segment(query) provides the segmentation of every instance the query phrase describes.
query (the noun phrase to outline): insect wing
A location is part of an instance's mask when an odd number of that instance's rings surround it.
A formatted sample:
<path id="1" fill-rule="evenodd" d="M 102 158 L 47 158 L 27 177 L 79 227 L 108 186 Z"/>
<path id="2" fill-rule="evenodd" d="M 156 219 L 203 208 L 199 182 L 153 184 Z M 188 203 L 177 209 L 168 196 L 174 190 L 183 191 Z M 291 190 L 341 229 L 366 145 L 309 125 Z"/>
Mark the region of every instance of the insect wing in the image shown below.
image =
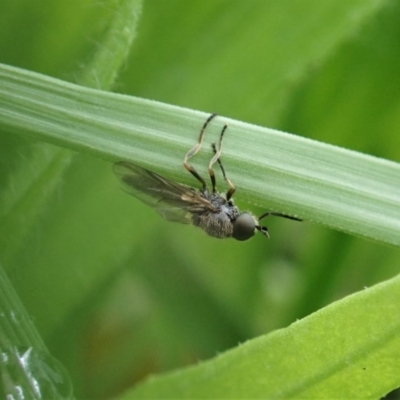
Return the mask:
<path id="1" fill-rule="evenodd" d="M 168 180 L 157 174 L 130 163 L 122 161 L 114 164 L 113 168 L 114 172 L 123 184 L 123 189 L 146 204 L 154 208 L 164 218 L 169 221 L 178 222 L 186 224 L 191 223 L 191 214 L 209 209 L 211 211 L 215 211 L 210 202 L 202 197 L 194 190 L 186 186 Z"/>

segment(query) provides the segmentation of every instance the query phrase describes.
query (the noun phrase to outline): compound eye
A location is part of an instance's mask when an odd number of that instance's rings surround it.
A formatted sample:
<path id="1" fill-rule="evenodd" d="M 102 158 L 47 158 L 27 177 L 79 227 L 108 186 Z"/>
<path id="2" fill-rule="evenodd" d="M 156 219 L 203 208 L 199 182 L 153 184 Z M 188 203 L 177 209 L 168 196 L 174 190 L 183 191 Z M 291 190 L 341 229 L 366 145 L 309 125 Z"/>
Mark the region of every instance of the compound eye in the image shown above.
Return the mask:
<path id="1" fill-rule="evenodd" d="M 237 240 L 242 241 L 248 240 L 250 238 L 255 234 L 256 224 L 254 217 L 248 213 L 241 213 L 236 219 L 233 223 L 233 232 L 232 236 Z"/>

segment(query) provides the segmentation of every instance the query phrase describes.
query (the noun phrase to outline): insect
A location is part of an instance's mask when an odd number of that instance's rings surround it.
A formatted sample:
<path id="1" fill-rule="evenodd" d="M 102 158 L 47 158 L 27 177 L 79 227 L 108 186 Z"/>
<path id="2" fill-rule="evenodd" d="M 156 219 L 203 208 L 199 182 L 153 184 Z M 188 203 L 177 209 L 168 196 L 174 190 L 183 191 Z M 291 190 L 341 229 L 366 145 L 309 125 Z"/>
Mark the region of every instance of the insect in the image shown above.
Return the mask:
<path id="1" fill-rule="evenodd" d="M 210 122 L 218 114 L 211 114 L 205 122 L 201 130 L 197 144 L 184 156 L 183 165 L 201 184 L 201 188 L 197 189 L 169 180 L 155 173 L 140 167 L 132 163 L 123 161 L 115 163 L 113 167 L 114 172 L 123 184 L 124 190 L 155 209 L 165 220 L 187 224 L 193 224 L 201 228 L 209 235 L 216 238 L 233 238 L 240 241 L 249 240 L 257 231 L 269 238 L 268 229 L 264 226 L 260 226 L 259 221 L 269 215 L 273 215 L 298 220 L 298 219 L 281 213 L 267 212 L 258 217 L 247 211 L 241 212 L 235 204 L 232 197 L 236 189 L 227 176 L 220 158 L 224 134 L 228 126 L 225 124 L 222 129 L 219 140 L 218 147 L 213 142 L 212 147 L 214 154 L 209 163 L 208 170 L 211 182 L 211 191 L 205 181 L 188 161 L 193 156 L 201 149 L 205 130 Z M 217 191 L 215 174 L 213 170 L 213 164 L 218 163 L 225 181 L 228 186 L 227 192 L 223 195 Z"/>

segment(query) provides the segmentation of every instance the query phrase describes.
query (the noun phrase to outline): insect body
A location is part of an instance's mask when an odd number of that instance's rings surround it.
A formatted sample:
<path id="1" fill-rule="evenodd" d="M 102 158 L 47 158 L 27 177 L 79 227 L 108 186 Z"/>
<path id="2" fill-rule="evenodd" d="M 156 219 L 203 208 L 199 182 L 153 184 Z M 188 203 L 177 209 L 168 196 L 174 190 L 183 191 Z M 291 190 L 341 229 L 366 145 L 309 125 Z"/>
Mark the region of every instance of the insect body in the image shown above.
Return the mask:
<path id="1" fill-rule="evenodd" d="M 258 231 L 268 237 L 268 228 L 259 225 L 259 220 L 269 215 L 274 215 L 298 220 L 280 213 L 266 213 L 257 218 L 249 212 L 241 212 L 234 204 L 232 197 L 235 191 L 235 187 L 227 177 L 220 158 L 223 137 L 228 125 L 224 125 L 221 132 L 218 147 L 213 142 L 212 146 L 214 154 L 208 165 L 208 171 L 210 176 L 212 187 L 210 192 L 205 181 L 187 161 L 200 150 L 205 130 L 208 124 L 217 114 L 212 114 L 205 122 L 200 132 L 198 143 L 185 155 L 183 165 L 203 186 L 199 189 L 195 189 L 188 186 L 171 181 L 155 173 L 128 162 L 123 161 L 115 163 L 113 168 L 115 173 L 123 184 L 126 191 L 157 210 L 159 214 L 167 220 L 187 224 L 191 223 L 203 229 L 208 235 L 218 238 L 233 238 L 240 241 L 248 240 Z M 229 188 L 226 194 L 221 194 L 217 191 L 215 174 L 212 168 L 216 161 L 218 162 L 225 181 Z"/>

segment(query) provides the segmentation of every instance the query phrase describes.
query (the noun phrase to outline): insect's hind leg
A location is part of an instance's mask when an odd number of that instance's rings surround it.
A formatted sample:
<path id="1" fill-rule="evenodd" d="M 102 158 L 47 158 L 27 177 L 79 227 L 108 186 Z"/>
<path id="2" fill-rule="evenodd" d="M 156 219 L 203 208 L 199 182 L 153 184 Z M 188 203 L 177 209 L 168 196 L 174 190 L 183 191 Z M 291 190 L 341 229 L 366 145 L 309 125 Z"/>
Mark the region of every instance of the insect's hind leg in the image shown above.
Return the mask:
<path id="1" fill-rule="evenodd" d="M 190 172 L 195 178 L 201 182 L 203 190 L 204 188 L 205 190 L 207 186 L 205 181 L 198 173 L 188 162 L 189 159 L 193 156 L 201 149 L 204 133 L 207 126 L 212 119 L 218 115 L 216 114 L 211 114 L 205 122 L 200 132 L 198 142 L 185 156 L 184 159 L 183 164 L 186 170 Z"/>
<path id="2" fill-rule="evenodd" d="M 215 143 L 211 144 L 214 152 L 214 155 L 209 164 L 209 168 L 208 169 L 212 183 L 213 191 L 214 193 L 216 190 L 216 181 L 214 172 L 212 169 L 212 165 L 217 161 L 223 174 L 223 177 L 229 188 L 228 192 L 226 194 L 226 199 L 229 200 L 233 195 L 236 189 L 230 180 L 226 175 L 226 173 L 220 158 L 222 149 L 222 142 L 224 133 L 227 128 L 225 124 L 221 132 L 218 150 L 216 147 Z"/>

